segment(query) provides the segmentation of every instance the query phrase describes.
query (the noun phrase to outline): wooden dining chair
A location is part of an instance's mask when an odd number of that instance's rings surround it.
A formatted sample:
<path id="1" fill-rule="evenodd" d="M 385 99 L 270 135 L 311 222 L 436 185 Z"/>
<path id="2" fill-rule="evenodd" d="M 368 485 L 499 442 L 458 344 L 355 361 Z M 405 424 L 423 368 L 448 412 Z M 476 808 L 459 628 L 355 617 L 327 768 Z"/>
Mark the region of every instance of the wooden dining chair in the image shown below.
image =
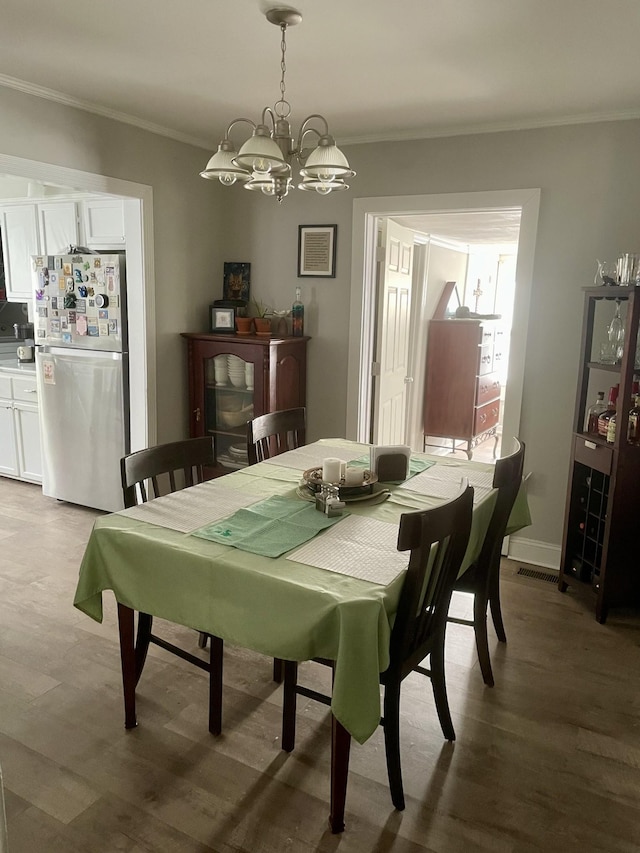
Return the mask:
<path id="1" fill-rule="evenodd" d="M 212 436 L 206 436 L 161 445 L 131 453 L 121 459 L 121 477 L 125 507 L 133 507 L 158 497 L 205 481 L 205 467 L 214 465 L 214 448 Z M 136 668 L 136 685 L 142 673 L 150 644 L 152 643 L 208 672 L 210 677 L 209 730 L 214 734 L 220 734 L 221 728 L 223 640 L 200 631 L 198 644 L 203 649 L 210 640 L 210 656 L 208 662 L 162 638 L 152 632 L 153 616 L 140 612 L 138 618 L 138 624 L 135 646 Z"/>
<path id="2" fill-rule="evenodd" d="M 259 416 L 248 422 L 247 427 L 247 450 L 250 465 L 271 458 L 288 450 L 294 449 L 305 444 L 306 436 L 306 410 L 303 406 L 290 409 L 278 411 Z"/>
<path id="3" fill-rule="evenodd" d="M 381 720 L 384 730 L 387 767 L 392 801 L 397 810 L 405 807 L 400 758 L 400 693 L 402 681 L 414 670 L 431 677 L 437 714 L 445 738 L 450 741 L 456 740 L 446 692 L 444 661 L 445 634 L 448 610 L 454 584 L 467 547 L 471 526 L 473 502 L 473 488 L 465 484 L 463 491 L 452 501 L 424 511 L 402 514 L 400 522 L 397 546 L 399 551 L 410 551 L 409 564 L 391 634 L 388 667 L 379 677 L 384 687 L 384 714 Z M 282 748 L 290 752 L 295 745 L 296 699 L 298 694 L 330 705 L 331 697 L 297 684 L 298 663 L 294 661 L 284 661 L 284 697 L 282 731 Z M 325 659 L 313 659 L 333 667 L 335 662 Z M 430 670 L 420 665 L 429 656 Z"/>
<path id="4" fill-rule="evenodd" d="M 487 626 L 487 611 L 489 606 L 498 640 L 506 643 L 506 635 L 503 622 L 500 599 L 500 562 L 502 545 L 509 517 L 522 482 L 525 450 L 525 445 L 516 438 L 516 448 L 512 454 L 496 461 L 492 486 L 499 491 L 481 550 L 477 559 L 455 583 L 454 590 L 473 594 L 473 619 L 449 617 L 449 621 L 474 627 L 477 652 L 483 680 L 487 686 L 495 686 L 489 652 Z"/>
<path id="5" fill-rule="evenodd" d="M 289 450 L 294 449 L 305 444 L 306 436 L 306 410 L 303 406 L 265 414 L 257 417 L 247 423 L 247 452 L 250 465 L 271 458 Z M 282 660 L 275 658 L 273 668 L 273 680 L 281 684 L 283 676 Z"/>

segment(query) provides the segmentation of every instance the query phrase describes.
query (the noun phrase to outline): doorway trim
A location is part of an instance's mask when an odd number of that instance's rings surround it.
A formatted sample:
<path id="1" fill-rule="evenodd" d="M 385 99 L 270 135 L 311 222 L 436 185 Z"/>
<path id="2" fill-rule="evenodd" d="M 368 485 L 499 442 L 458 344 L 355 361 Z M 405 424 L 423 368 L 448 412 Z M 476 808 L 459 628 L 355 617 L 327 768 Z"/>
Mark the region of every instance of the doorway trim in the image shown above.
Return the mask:
<path id="1" fill-rule="evenodd" d="M 143 286 L 128 293 L 130 399 L 136 402 L 136 408 L 130 408 L 132 450 L 152 446 L 157 440 L 156 391 L 156 341 L 155 324 L 153 226 L 153 192 L 150 186 L 48 163 L 30 160 L 0 153 L 0 173 L 55 184 L 88 194 L 97 193 L 125 197 L 124 212 L 127 241 L 127 268 L 130 281 L 141 281 Z"/>
<path id="2" fill-rule="evenodd" d="M 519 435 L 523 391 L 525 355 L 540 197 L 540 188 L 529 189 L 441 194 L 361 198 L 353 201 L 351 287 L 347 390 L 346 436 L 365 443 L 370 433 L 373 347 L 373 329 L 375 305 L 375 268 L 376 218 L 421 213 L 443 213 L 519 209 L 521 217 L 516 269 L 516 283 L 509 368 L 509 386 L 505 402 L 503 433 L 506 437 Z"/>

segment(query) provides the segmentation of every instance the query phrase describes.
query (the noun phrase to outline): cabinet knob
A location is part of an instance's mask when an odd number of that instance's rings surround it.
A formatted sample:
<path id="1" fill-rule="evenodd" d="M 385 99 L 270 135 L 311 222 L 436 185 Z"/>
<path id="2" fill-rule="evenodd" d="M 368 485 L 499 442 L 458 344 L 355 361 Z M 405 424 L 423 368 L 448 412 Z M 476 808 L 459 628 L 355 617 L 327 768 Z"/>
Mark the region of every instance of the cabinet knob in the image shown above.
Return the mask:
<path id="1" fill-rule="evenodd" d="M 414 379 L 413 377 L 409 376 L 408 376 L 404 378 L 404 382 L 405 384 L 409 384 L 413 383 Z"/>

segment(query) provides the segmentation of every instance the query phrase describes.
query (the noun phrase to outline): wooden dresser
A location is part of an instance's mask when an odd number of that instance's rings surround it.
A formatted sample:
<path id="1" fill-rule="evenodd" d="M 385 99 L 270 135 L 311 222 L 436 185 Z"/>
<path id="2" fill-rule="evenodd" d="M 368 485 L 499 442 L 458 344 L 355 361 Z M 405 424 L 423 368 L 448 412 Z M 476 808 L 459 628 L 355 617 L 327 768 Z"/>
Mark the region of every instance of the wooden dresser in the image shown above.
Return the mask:
<path id="1" fill-rule="evenodd" d="M 498 371 L 502 358 L 503 331 L 495 322 L 475 319 L 432 319 L 428 326 L 427 357 L 424 396 L 423 429 L 425 446 L 429 437 L 466 441 L 467 455 L 471 459 L 474 446 L 491 435 L 497 439 L 497 428 L 500 412 L 500 383 Z"/>

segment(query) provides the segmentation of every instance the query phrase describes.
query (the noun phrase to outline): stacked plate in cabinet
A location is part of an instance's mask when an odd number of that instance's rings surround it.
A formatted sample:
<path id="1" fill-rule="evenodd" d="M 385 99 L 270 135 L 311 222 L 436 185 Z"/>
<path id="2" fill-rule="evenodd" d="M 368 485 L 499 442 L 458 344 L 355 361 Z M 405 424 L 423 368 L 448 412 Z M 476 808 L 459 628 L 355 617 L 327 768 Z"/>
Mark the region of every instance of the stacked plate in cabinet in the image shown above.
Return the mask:
<path id="1" fill-rule="evenodd" d="M 245 361 L 237 356 L 233 355 L 227 355 L 227 361 L 228 377 L 232 385 L 238 388 L 242 388 L 246 387 L 245 378 Z"/>

